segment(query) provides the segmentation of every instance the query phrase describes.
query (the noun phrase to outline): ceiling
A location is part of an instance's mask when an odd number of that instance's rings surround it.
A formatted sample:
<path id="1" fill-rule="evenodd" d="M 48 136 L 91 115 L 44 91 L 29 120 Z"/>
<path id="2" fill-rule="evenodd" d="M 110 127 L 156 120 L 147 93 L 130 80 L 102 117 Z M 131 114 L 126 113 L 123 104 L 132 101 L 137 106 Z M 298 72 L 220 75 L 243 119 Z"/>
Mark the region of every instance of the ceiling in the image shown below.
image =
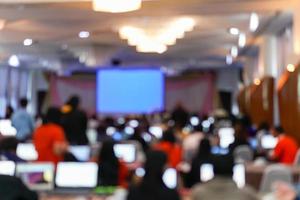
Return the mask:
<path id="1" fill-rule="evenodd" d="M 4 28 L 0 32 L 0 63 L 6 64 L 8 57 L 13 54 L 18 55 L 24 67 L 40 67 L 57 70 L 72 67 L 77 68 L 86 65 L 90 67 L 107 65 L 114 58 L 120 58 L 125 65 L 162 65 L 176 69 L 184 69 L 188 67 L 203 68 L 226 67 L 225 57 L 233 45 L 237 45 L 238 37 L 229 34 L 228 29 L 234 26 L 247 34 L 248 45 L 250 45 L 253 38 L 259 34 L 263 34 L 264 28 L 281 11 L 285 11 L 292 8 L 294 1 L 284 0 L 149 0 L 143 1 L 142 9 L 138 11 L 120 14 L 111 14 L 92 11 L 92 3 L 87 0 L 15 0 L 0 0 L 0 18 L 6 21 Z M 122 25 L 130 25 L 142 27 L 159 27 L 173 19 L 187 16 L 196 19 L 196 26 L 192 32 L 188 32 L 184 38 L 177 41 L 177 45 L 171 46 L 164 54 L 152 54 L 137 53 L 134 47 L 128 46 L 125 40 L 119 39 L 118 30 Z M 249 21 L 251 12 L 257 12 L 260 17 L 260 26 L 257 33 L 249 33 Z M 92 35 L 86 39 L 79 39 L 78 34 L 81 30 L 89 31 Z M 33 38 L 34 44 L 29 47 L 23 47 L 24 38 Z"/>

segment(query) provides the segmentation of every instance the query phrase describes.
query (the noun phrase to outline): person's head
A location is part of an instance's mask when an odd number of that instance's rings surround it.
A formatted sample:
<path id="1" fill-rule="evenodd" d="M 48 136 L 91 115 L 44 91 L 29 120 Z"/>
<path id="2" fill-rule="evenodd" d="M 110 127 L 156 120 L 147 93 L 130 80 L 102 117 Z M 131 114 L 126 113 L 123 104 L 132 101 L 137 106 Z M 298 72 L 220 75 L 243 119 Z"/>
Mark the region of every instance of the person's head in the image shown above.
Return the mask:
<path id="1" fill-rule="evenodd" d="M 164 131 L 161 141 L 173 143 L 177 142 L 176 141 L 176 139 L 174 131 L 171 129 L 167 129 L 169 130 Z"/>
<path id="2" fill-rule="evenodd" d="M 160 181 L 162 180 L 162 176 L 167 163 L 167 157 L 165 153 L 161 151 L 157 151 L 155 150 L 153 151 L 149 151 L 146 156 L 146 158 L 147 158 L 144 166 L 145 170 L 145 176 L 144 178 L 145 180 L 150 179 Z"/>
<path id="3" fill-rule="evenodd" d="M 216 176 L 229 177 L 231 178 L 233 174 L 234 159 L 233 158 L 231 155 L 217 155 L 212 157 L 212 162 L 214 174 Z"/>
<path id="4" fill-rule="evenodd" d="M 271 129 L 271 133 L 274 137 L 278 137 L 279 135 L 284 134 L 284 130 L 281 126 L 277 126 L 272 128 Z"/>
<path id="5" fill-rule="evenodd" d="M 13 107 L 9 105 L 7 107 L 6 105 L 5 116 L 6 120 L 7 119 L 11 117 L 14 111 Z"/>
<path id="6" fill-rule="evenodd" d="M 258 129 L 259 130 L 264 130 L 268 131 L 270 128 L 268 123 L 267 122 L 263 122 L 259 124 Z"/>
<path id="7" fill-rule="evenodd" d="M 76 95 L 72 95 L 74 96 L 71 96 L 67 102 L 67 104 L 71 106 L 73 109 L 77 109 L 79 107 L 80 103 L 80 97 Z"/>
<path id="8" fill-rule="evenodd" d="M 198 153 L 198 157 L 202 157 L 206 156 L 205 157 L 210 155 L 211 153 L 211 145 L 209 139 L 205 138 L 203 138 L 199 143 Z"/>
<path id="9" fill-rule="evenodd" d="M 50 107 L 47 111 L 45 118 L 45 123 L 49 123 L 60 124 L 61 122 L 61 114 L 62 116 L 60 109 L 56 107 Z"/>
<path id="10" fill-rule="evenodd" d="M 247 130 L 244 122 L 242 121 L 244 120 L 236 120 L 234 124 L 235 138 L 240 139 L 245 139 L 247 136 Z"/>
<path id="11" fill-rule="evenodd" d="M 0 151 L 7 152 L 16 152 L 17 147 L 19 142 L 18 141 L 15 137 L 7 137 L 3 138 L 0 142 Z"/>
<path id="12" fill-rule="evenodd" d="M 28 100 L 25 98 L 21 98 L 19 102 L 21 108 L 26 108 L 28 104 Z"/>

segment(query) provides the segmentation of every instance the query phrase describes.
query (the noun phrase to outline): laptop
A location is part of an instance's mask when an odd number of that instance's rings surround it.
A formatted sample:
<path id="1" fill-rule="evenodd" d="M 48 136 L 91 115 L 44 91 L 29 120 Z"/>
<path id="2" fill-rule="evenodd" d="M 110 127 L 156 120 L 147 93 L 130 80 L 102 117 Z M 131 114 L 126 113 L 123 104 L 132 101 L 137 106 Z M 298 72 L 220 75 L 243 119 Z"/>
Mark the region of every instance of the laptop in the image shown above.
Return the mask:
<path id="1" fill-rule="evenodd" d="M 16 136 L 17 131 L 16 130 L 12 125 L 11 120 L 3 119 L 4 120 L 0 120 L 0 133 L 4 136 Z"/>
<path id="2" fill-rule="evenodd" d="M 85 162 L 90 160 L 91 154 L 91 149 L 90 147 L 85 145 L 80 145 L 82 146 L 70 146 L 69 148 L 69 152 L 73 154 L 79 162 L 80 161 Z"/>
<path id="3" fill-rule="evenodd" d="M 117 157 L 127 163 L 132 163 L 136 161 L 137 153 L 137 152 L 136 148 L 134 144 L 115 144 L 114 147 L 114 152 Z"/>
<path id="4" fill-rule="evenodd" d="M 0 161 L 0 174 L 3 175 L 13 176 L 15 175 L 16 165 L 13 161 Z"/>
<path id="5" fill-rule="evenodd" d="M 50 191 L 54 189 L 54 175 L 55 167 L 53 163 L 45 163 L 39 162 L 41 163 L 18 163 L 16 167 L 16 176 L 20 178 L 24 183 L 24 184 L 32 190 L 39 191 Z"/>
<path id="6" fill-rule="evenodd" d="M 17 152 L 17 156 L 24 160 L 29 161 L 33 161 L 37 160 L 38 156 L 37 152 L 33 144 L 31 143 L 20 143 L 19 145 L 18 143 L 16 154 Z"/>
<path id="7" fill-rule="evenodd" d="M 277 144 L 278 140 L 277 138 L 271 135 L 263 135 L 261 139 L 261 144 L 263 149 L 274 149 Z"/>
<path id="8" fill-rule="evenodd" d="M 56 185 L 55 193 L 60 194 L 86 194 L 90 192 L 97 186 L 98 180 L 98 166 L 96 163 L 88 162 L 84 163 L 72 162 L 62 162 L 58 163 L 57 168 L 55 180 L 55 187 Z"/>
<path id="9" fill-rule="evenodd" d="M 246 182 L 246 172 L 244 164 L 235 164 L 233 168 L 233 174 L 232 178 L 233 180 L 239 188 L 243 188 L 245 186 Z M 202 164 L 200 168 L 200 179 L 202 182 L 206 182 L 213 179 L 214 177 L 213 165 L 211 164 Z"/>
<path id="10" fill-rule="evenodd" d="M 234 129 L 229 127 L 224 127 L 226 128 L 220 128 L 218 131 L 218 135 L 220 139 L 220 147 L 223 148 L 228 148 L 230 144 L 234 142 Z"/>

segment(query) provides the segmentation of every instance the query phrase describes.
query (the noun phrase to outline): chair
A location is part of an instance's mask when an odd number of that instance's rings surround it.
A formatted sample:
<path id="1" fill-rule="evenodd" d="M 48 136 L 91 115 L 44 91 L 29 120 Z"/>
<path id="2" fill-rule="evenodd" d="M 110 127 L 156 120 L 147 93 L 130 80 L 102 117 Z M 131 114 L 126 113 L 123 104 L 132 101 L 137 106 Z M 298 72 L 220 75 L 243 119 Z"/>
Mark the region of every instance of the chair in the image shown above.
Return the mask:
<path id="1" fill-rule="evenodd" d="M 244 163 L 245 162 L 249 162 L 253 160 L 253 152 L 251 148 L 247 145 L 243 145 L 236 147 L 236 148 L 233 153 L 234 157 L 236 163 L 240 163 L 240 162 Z"/>
<path id="2" fill-rule="evenodd" d="M 294 166 L 300 166 L 300 148 L 297 152 L 296 157 L 295 155 Z"/>
<path id="3" fill-rule="evenodd" d="M 264 171 L 262 179 L 260 186 L 260 192 L 263 193 L 270 193 L 272 190 L 272 186 L 274 182 L 279 181 L 287 183 L 292 184 L 292 172 L 290 168 L 284 165 L 280 164 L 275 164 L 268 166 Z"/>

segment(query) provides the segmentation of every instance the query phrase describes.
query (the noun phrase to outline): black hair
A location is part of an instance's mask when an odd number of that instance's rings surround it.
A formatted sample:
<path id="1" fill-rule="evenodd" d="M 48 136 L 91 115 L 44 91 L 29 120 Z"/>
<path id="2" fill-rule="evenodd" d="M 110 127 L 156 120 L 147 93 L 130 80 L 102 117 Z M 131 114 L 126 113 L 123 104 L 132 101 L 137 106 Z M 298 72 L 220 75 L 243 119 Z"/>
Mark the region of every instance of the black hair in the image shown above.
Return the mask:
<path id="1" fill-rule="evenodd" d="M 108 140 L 103 142 L 101 149 L 99 153 L 98 162 L 99 167 L 98 180 L 98 185 L 107 186 L 116 186 L 118 185 L 119 171 L 119 162 L 114 152 L 114 147 L 115 143 L 111 140 Z"/>
<path id="2" fill-rule="evenodd" d="M 282 128 L 279 124 L 279 126 L 274 127 L 274 129 L 277 133 L 281 134 L 285 133 L 284 132 L 283 126 Z"/>
<path id="3" fill-rule="evenodd" d="M 7 137 L 3 138 L 0 142 L 0 151 L 4 152 L 8 152 L 13 151 L 15 152 L 17 148 L 19 142 L 18 141 L 15 137 Z"/>
<path id="4" fill-rule="evenodd" d="M 232 155 L 228 154 L 229 155 L 216 155 L 212 157 L 212 162 L 214 174 L 218 176 L 222 176 L 231 177 L 233 174 L 234 159 Z"/>
<path id="5" fill-rule="evenodd" d="M 67 102 L 67 105 L 70 105 L 73 109 L 77 109 L 80 103 L 80 97 L 77 95 L 72 95 Z"/>
<path id="6" fill-rule="evenodd" d="M 44 119 L 44 123 L 49 123 L 60 124 L 61 122 L 61 118 L 62 114 L 59 108 L 55 107 L 50 107 L 47 111 L 46 115 Z"/>
<path id="7" fill-rule="evenodd" d="M 268 123 L 267 122 L 263 122 L 259 124 L 258 129 L 259 130 L 267 130 L 267 132 L 270 128 Z"/>
<path id="8" fill-rule="evenodd" d="M 199 146 L 197 156 L 199 158 L 209 157 L 211 154 L 211 146 L 210 142 L 208 138 L 204 138 L 199 142 Z"/>
<path id="9" fill-rule="evenodd" d="M 176 142 L 176 138 L 173 130 L 171 129 L 169 129 L 165 131 L 164 132 L 161 140 L 164 141 L 169 142 L 174 144 Z"/>
<path id="10" fill-rule="evenodd" d="M 25 98 L 21 98 L 19 102 L 19 103 L 21 107 L 22 108 L 26 108 L 28 103 L 28 100 Z"/>

